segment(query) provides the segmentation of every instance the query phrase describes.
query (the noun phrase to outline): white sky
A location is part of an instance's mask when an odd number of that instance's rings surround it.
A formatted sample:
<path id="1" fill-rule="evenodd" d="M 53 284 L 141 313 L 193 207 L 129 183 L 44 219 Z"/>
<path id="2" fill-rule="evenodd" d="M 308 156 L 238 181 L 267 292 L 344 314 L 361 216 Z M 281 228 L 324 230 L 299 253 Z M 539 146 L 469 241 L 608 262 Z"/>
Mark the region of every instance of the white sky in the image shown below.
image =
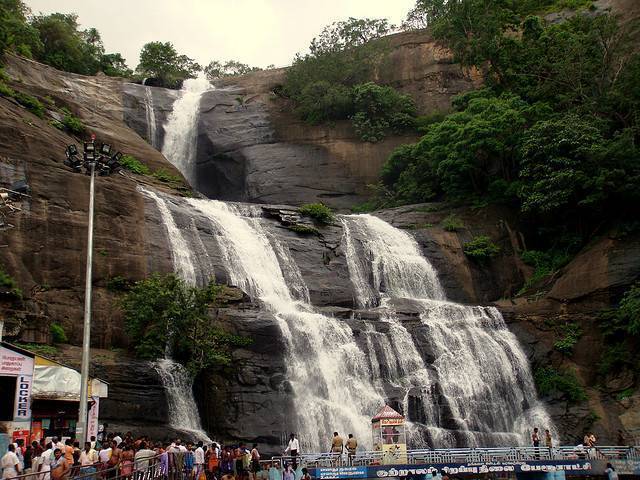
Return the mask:
<path id="1" fill-rule="evenodd" d="M 398 25 L 415 3 L 415 0 L 24 0 L 34 13 L 77 13 L 82 28 L 94 27 L 99 30 L 107 53 L 120 52 L 125 57 L 130 68 L 135 69 L 141 47 L 149 41 L 171 41 L 180 54 L 186 54 L 204 66 L 214 59 L 223 60 L 233 59 L 255 66 L 265 67 L 270 64 L 281 66 L 289 65 L 295 54 L 306 50 L 310 41 L 326 24 L 351 17 L 387 18 Z"/>

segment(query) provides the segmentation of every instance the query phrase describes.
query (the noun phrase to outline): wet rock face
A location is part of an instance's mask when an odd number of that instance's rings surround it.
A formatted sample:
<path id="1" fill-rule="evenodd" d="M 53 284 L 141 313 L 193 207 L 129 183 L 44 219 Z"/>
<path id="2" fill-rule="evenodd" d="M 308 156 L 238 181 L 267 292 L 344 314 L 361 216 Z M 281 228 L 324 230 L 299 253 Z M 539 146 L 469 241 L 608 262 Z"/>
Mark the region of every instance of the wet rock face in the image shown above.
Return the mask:
<path id="1" fill-rule="evenodd" d="M 129 83 L 124 83 L 122 89 L 123 119 L 127 125 L 157 150 L 161 150 L 164 138 L 164 125 L 172 111 L 173 104 L 179 95 L 178 91 L 169 89 L 145 86 Z M 152 132 L 152 121 L 155 121 L 155 136 Z"/>

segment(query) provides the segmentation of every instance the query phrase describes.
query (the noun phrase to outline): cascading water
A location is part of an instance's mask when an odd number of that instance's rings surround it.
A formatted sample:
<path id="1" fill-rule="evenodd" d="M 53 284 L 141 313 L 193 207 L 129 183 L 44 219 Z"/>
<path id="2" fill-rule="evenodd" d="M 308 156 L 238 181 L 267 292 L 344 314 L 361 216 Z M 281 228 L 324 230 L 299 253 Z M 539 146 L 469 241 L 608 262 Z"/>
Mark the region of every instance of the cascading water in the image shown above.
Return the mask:
<path id="1" fill-rule="evenodd" d="M 277 320 L 288 348 L 287 359 L 287 375 L 294 392 L 297 417 L 297 431 L 306 449 L 326 449 L 331 431 L 352 432 L 366 444 L 370 436 L 370 416 L 385 403 L 382 391 L 375 382 L 365 354 L 358 346 L 351 330 L 344 322 L 314 312 L 309 302 L 307 289 L 287 247 L 268 234 L 260 224 L 260 207 L 246 207 L 215 201 L 188 199 L 189 203 L 209 219 L 216 235 L 232 282 L 237 285 L 254 298 L 259 299 Z"/>
<path id="2" fill-rule="evenodd" d="M 507 328 L 498 310 L 490 307 L 473 307 L 447 302 L 435 270 L 423 256 L 412 236 L 371 215 L 342 216 L 345 233 L 345 247 L 351 279 L 361 307 L 381 306 L 398 332 L 405 328 L 394 318 L 393 299 L 410 299 L 420 312 L 420 319 L 427 332 L 424 336 L 434 359 L 428 370 L 422 361 L 425 372 L 413 377 L 419 387 L 421 410 L 417 415 L 432 445 L 504 445 L 526 442 L 532 427 L 552 428 L 551 420 L 538 400 L 527 359 L 515 337 Z M 394 350 L 400 361 L 417 363 L 416 353 L 409 348 Z M 372 338 L 368 335 L 369 351 L 375 351 Z"/>
<path id="3" fill-rule="evenodd" d="M 202 428 L 198 411 L 193 394 L 193 381 L 191 376 L 184 366 L 168 358 L 154 362 L 154 367 L 160 376 L 168 400 L 170 426 L 178 430 L 187 432 L 191 434 L 199 440 L 210 441 L 210 439 Z"/>
<path id="4" fill-rule="evenodd" d="M 197 124 L 200 110 L 199 106 L 202 95 L 213 87 L 204 76 L 185 80 L 182 88 L 181 95 L 174 103 L 173 110 L 164 126 L 165 135 L 162 152 L 167 159 L 181 172 L 191 185 L 195 187 L 195 164 L 197 133 Z"/>
<path id="5" fill-rule="evenodd" d="M 193 394 L 193 378 L 185 367 L 171 359 L 171 351 L 165 353 L 165 358 L 152 363 L 159 375 L 166 393 L 169 410 L 169 422 L 173 428 L 190 433 L 199 440 L 210 440 L 202 428 L 198 411 Z M 167 229 L 167 235 L 171 248 L 174 271 L 188 283 L 195 284 L 196 279 L 193 258 L 184 237 L 175 222 L 165 199 L 154 192 L 140 187 L 140 191 L 155 202 L 164 224 Z"/>
<path id="6" fill-rule="evenodd" d="M 154 109 L 153 97 L 151 87 L 145 87 L 145 107 L 147 130 L 147 138 L 150 144 L 155 148 L 157 148 L 157 134 L 156 119 Z"/>
<path id="7" fill-rule="evenodd" d="M 140 187 L 141 191 L 155 202 L 168 233 L 167 237 L 170 243 L 174 270 L 183 280 L 192 285 L 196 285 L 196 277 L 193 257 L 190 248 L 181 232 L 178 228 L 175 222 L 165 199 L 161 197 L 153 191 Z"/>

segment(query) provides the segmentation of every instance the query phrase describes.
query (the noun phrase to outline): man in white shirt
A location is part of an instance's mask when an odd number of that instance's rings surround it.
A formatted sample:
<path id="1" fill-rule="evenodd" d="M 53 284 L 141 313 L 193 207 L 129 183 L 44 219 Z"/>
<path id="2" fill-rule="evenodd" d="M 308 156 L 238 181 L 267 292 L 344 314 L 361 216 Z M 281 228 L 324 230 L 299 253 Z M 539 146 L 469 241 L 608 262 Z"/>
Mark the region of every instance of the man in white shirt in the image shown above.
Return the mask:
<path id="1" fill-rule="evenodd" d="M 102 448 L 99 452 L 98 457 L 99 455 L 99 460 L 106 466 L 110 460 L 112 451 L 111 447 L 107 448 Z"/>
<path id="2" fill-rule="evenodd" d="M 46 446 L 46 450 L 41 454 L 38 468 L 39 473 L 38 480 L 50 480 L 50 467 L 53 457 L 53 447 L 50 441 Z"/>
<path id="3" fill-rule="evenodd" d="M 194 452 L 195 477 L 194 475 L 195 480 L 198 480 L 200 475 L 204 470 L 205 455 L 203 447 L 203 443 L 204 442 L 200 441 L 197 443 L 197 447 Z"/>
<path id="4" fill-rule="evenodd" d="M 299 443 L 297 438 L 296 438 L 294 433 L 291 433 L 289 442 L 287 447 L 284 453 L 285 455 L 289 452 L 292 458 L 292 464 L 293 470 L 297 470 L 297 457 L 299 453 Z"/>
<path id="5" fill-rule="evenodd" d="M 91 442 L 85 442 L 85 447 L 82 451 L 80 455 L 80 463 L 82 467 L 90 466 L 98 462 L 98 457 L 97 453 L 91 446 Z"/>
<path id="6" fill-rule="evenodd" d="M 155 456 L 155 452 L 147 448 L 146 442 L 142 442 L 140 445 L 140 450 L 136 453 L 134 457 L 135 465 L 135 469 L 139 471 L 143 472 L 147 470 L 149 466 L 149 460 Z"/>
<path id="7" fill-rule="evenodd" d="M 17 476 L 21 472 L 20 463 L 19 459 L 15 452 L 15 444 L 9 444 L 7 453 L 4 455 L 0 461 L 0 464 L 2 468 L 2 478 L 5 479 L 11 478 Z"/>
<path id="8" fill-rule="evenodd" d="M 119 446 L 122 442 L 123 441 L 119 433 L 115 433 L 117 434 L 113 437 L 113 442 L 114 440 L 117 444 Z"/>

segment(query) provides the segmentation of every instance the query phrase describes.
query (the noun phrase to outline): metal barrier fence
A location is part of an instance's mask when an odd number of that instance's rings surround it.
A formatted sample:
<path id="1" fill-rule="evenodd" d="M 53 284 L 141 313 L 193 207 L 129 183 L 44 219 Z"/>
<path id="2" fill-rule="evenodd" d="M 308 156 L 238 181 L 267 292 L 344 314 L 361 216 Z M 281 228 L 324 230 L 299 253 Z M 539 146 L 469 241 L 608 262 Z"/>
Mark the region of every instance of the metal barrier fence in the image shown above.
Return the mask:
<path id="1" fill-rule="evenodd" d="M 452 463 L 483 463 L 585 459 L 602 460 L 622 459 L 629 460 L 640 460 L 640 446 L 604 446 L 592 448 L 567 447 L 550 448 L 542 447 L 510 447 L 412 450 L 407 452 L 406 463 L 414 465 Z M 184 453 L 168 453 L 164 463 L 161 455 L 139 458 L 128 465 L 123 462 L 112 468 L 102 468 L 101 464 L 85 467 L 72 467 L 62 480 L 198 480 L 198 472 L 187 466 Z M 274 456 L 269 460 L 260 460 L 262 468 L 281 468 L 287 464 L 294 464 L 299 467 L 371 466 L 387 463 L 394 458 L 384 457 L 385 453 L 378 451 L 359 451 L 354 454 L 324 453 L 313 453 L 301 454 L 296 457 L 286 456 Z M 13 477 L 9 480 L 54 480 L 49 472 L 34 472 Z"/>

